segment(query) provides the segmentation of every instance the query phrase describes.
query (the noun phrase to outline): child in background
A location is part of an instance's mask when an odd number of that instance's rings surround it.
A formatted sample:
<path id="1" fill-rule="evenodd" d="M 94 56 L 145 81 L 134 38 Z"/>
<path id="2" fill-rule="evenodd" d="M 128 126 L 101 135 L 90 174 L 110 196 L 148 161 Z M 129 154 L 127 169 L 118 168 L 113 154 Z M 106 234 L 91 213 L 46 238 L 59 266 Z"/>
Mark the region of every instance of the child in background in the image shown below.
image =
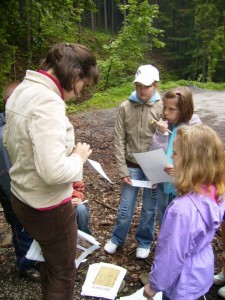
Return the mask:
<path id="1" fill-rule="evenodd" d="M 76 209 L 76 213 L 77 223 L 78 229 L 90 235 L 92 234 L 90 229 L 89 228 L 89 210 L 83 202 L 84 198 L 84 194 L 83 194 L 85 187 L 85 185 L 83 181 L 78 181 L 74 183 L 73 184 L 73 188 L 74 190 L 72 196 L 72 204 L 75 208 Z"/>
<path id="2" fill-rule="evenodd" d="M 180 299 L 193 300 L 198 298 L 207 293 L 213 282 L 214 264 L 214 257 L 211 242 L 224 214 L 225 204 L 222 200 L 222 196 L 225 191 L 224 174 L 225 170 L 224 149 L 223 143 L 214 130 L 205 125 L 199 124 L 193 126 L 183 126 L 177 129 L 177 135 L 173 147 L 173 154 L 174 166 L 176 173 L 176 187 L 178 196 L 167 208 L 159 234 L 153 265 L 149 277 L 149 282 L 144 289 L 144 295 L 147 297 L 152 297 L 159 291 L 163 291 L 163 300 L 176 300 Z"/>
<path id="3" fill-rule="evenodd" d="M 158 120 L 162 117 L 162 103 L 161 98 L 157 90 L 159 82 L 159 72 L 153 65 L 143 65 L 138 68 L 136 73 L 134 82 L 136 90 L 129 96 L 129 99 L 122 103 L 119 109 L 115 126 L 115 141 L 114 143 L 118 172 L 122 182 L 122 189 L 120 203 L 116 221 L 111 238 L 103 248 L 107 253 L 112 254 L 116 251 L 117 247 L 124 244 L 132 221 L 133 214 L 137 204 L 137 198 L 140 187 L 132 186 L 132 179 L 141 180 L 148 180 L 143 171 L 134 158 L 133 153 L 140 153 L 148 151 L 152 141 L 152 137 L 155 131 L 155 126 L 150 123 L 151 118 Z M 157 203 L 157 196 L 154 189 L 144 188 L 142 199 L 142 208 L 139 225 L 135 236 L 137 243 L 136 257 L 143 260 L 149 256 L 151 244 L 154 239 L 154 232 L 155 218 Z"/>
<path id="4" fill-rule="evenodd" d="M 13 242 L 16 258 L 16 268 L 22 278 L 23 277 L 35 282 L 40 282 L 40 274 L 38 270 L 38 265 L 33 261 L 26 258 L 26 254 L 30 247 L 33 241 L 33 239 L 24 228 L 16 216 L 12 208 L 11 201 L 11 182 L 9 174 L 9 170 L 11 166 L 11 163 L 7 152 L 3 144 L 3 136 L 5 125 L 5 112 L 0 113 L 0 202 L 3 208 L 5 217 L 7 222 L 11 225 Z M 11 95 L 20 83 L 16 81 L 15 82 L 11 82 L 5 86 L 3 93 L 3 100 L 4 106 Z"/>
<path id="5" fill-rule="evenodd" d="M 173 142 L 175 138 L 177 128 L 183 124 L 192 125 L 196 124 L 201 122 L 199 117 L 197 115 L 193 114 L 194 112 L 193 96 L 191 90 L 187 87 L 179 86 L 166 92 L 163 97 L 163 119 L 158 120 L 156 131 L 153 137 L 153 141 L 150 149 L 155 150 L 161 148 L 165 151 L 170 164 L 165 170 L 170 176 L 174 176 L 173 158 L 171 158 Z M 158 216 L 159 226 L 161 226 L 162 221 L 164 213 L 166 208 L 169 204 L 176 196 L 176 191 L 172 183 L 163 183 L 158 185 Z"/>

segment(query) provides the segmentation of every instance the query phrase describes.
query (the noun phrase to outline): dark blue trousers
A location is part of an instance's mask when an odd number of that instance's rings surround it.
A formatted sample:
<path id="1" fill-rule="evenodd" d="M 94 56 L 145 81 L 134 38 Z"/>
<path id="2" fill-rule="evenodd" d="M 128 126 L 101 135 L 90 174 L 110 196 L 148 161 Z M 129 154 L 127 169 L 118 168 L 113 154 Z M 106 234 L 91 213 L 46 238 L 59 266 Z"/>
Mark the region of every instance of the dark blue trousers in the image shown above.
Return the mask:
<path id="1" fill-rule="evenodd" d="M 15 250 L 16 258 L 16 267 L 18 270 L 22 270 L 31 268 L 34 264 L 35 262 L 31 260 L 28 260 L 25 256 L 30 247 L 31 244 L 33 240 L 30 235 L 26 232 L 13 211 L 10 199 L 8 199 L 8 198 L 1 186 L 0 187 L 0 202 L 3 208 L 5 217 L 8 224 L 10 224 L 12 229 L 13 237 L 13 245 Z"/>

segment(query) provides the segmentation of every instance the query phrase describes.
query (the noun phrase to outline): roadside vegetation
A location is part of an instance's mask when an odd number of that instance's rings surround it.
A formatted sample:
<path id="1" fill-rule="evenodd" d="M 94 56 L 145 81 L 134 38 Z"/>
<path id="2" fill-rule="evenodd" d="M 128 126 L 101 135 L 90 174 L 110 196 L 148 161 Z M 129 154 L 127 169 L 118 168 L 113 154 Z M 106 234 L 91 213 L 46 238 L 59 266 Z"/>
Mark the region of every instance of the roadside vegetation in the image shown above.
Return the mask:
<path id="1" fill-rule="evenodd" d="M 129 83 L 124 83 L 117 87 L 108 88 L 106 91 L 100 92 L 96 92 L 92 91 L 94 96 L 88 100 L 80 101 L 76 99 L 72 100 L 68 103 L 68 112 L 69 114 L 91 110 L 111 109 L 119 106 L 121 102 L 123 102 L 130 94 L 134 90 L 134 86 L 132 84 L 132 77 Z M 159 90 L 162 93 L 167 90 L 173 87 L 178 86 L 195 86 L 199 88 L 210 90 L 225 90 L 225 83 L 217 83 L 211 82 L 203 83 L 195 81 L 189 81 L 181 80 L 179 81 L 172 81 L 164 82 L 160 83 Z"/>
<path id="2" fill-rule="evenodd" d="M 169 6 L 167 0 L 162 0 L 155 4 L 148 0 L 114 0 L 110 1 L 94 0 L 70 0 L 66 1 L 41 0 L 33 1 L 1 0 L 0 9 L 2 17 L 0 21 L 0 48 L 1 52 L 0 61 L 0 95 L 6 83 L 16 80 L 22 80 L 27 69 L 37 70 L 41 60 L 52 45 L 59 42 L 80 43 L 85 45 L 92 50 L 97 59 L 101 75 L 100 82 L 94 91 L 87 91 L 81 102 L 72 100 L 68 105 L 68 113 L 80 112 L 85 110 L 102 109 L 117 107 L 130 93 L 133 89 L 132 83 L 136 69 L 142 64 L 154 64 L 160 71 L 160 86 L 159 90 L 163 92 L 171 87 L 179 85 L 195 86 L 211 90 L 225 90 L 224 80 L 225 72 L 225 57 L 224 53 L 225 39 L 224 5 L 222 0 L 209 0 L 207 4 L 202 0 L 184 0 L 178 6 L 176 0 L 171 0 Z M 4 108 L 0 100 L 0 111 Z"/>

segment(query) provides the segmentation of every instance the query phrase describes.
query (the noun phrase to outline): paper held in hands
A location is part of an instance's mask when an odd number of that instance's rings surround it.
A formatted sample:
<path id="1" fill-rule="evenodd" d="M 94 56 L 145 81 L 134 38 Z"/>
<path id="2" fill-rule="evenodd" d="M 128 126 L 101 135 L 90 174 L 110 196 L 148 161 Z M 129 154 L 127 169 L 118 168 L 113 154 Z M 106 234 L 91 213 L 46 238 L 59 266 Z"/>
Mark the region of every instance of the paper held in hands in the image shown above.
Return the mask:
<path id="1" fill-rule="evenodd" d="M 152 188 L 152 185 L 150 181 L 137 180 L 131 179 L 132 185 L 132 186 L 146 188 Z"/>
<path id="2" fill-rule="evenodd" d="M 103 177 L 111 183 L 114 184 L 108 177 L 103 170 L 100 164 L 100 163 L 97 162 L 90 159 L 88 159 L 86 163 L 87 163 L 88 166 L 92 168 L 96 171 Z"/>
<path id="3" fill-rule="evenodd" d="M 159 149 L 151 151 L 140 153 L 133 153 L 133 155 L 147 177 L 150 181 L 152 185 L 153 184 L 164 182 L 170 182 L 172 181 L 170 176 L 164 171 L 164 168 L 170 164 L 163 149 Z"/>

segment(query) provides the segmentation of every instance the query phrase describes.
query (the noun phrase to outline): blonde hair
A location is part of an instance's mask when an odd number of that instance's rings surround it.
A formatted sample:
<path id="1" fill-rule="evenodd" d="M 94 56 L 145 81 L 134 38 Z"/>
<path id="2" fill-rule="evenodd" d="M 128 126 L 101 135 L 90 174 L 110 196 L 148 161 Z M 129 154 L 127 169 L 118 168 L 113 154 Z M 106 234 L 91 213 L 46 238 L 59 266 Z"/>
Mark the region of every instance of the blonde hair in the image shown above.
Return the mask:
<path id="1" fill-rule="evenodd" d="M 224 146 L 222 141 L 216 132 L 211 128 L 202 124 L 197 124 L 191 127 L 184 125 L 178 128 L 176 138 L 179 144 L 178 145 L 180 153 L 180 158 L 176 166 L 176 178 L 177 176 L 176 185 L 178 194 L 182 195 L 188 192 L 193 191 L 200 193 L 202 193 L 202 185 L 208 187 L 211 185 L 215 185 L 217 198 L 225 192 L 225 161 Z"/>

